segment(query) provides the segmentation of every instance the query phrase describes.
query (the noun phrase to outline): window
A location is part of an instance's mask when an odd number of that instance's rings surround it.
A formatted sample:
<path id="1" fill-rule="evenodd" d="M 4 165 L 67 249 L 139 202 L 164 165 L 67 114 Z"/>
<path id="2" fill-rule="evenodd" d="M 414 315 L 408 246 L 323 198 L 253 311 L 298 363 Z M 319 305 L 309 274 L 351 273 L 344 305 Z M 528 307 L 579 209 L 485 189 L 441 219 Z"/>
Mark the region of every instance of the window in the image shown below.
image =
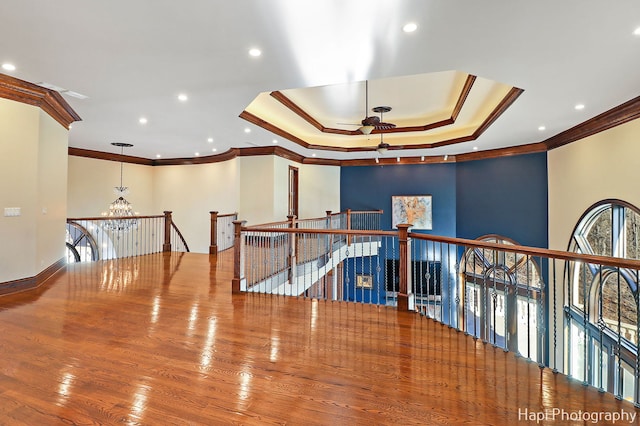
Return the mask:
<path id="1" fill-rule="evenodd" d="M 497 346 L 513 351 L 535 361 L 542 362 L 543 336 L 542 318 L 543 306 L 543 285 L 538 264 L 529 256 L 501 250 L 473 248 L 468 248 L 463 254 L 460 267 L 462 288 L 460 293 L 465 295 L 465 303 L 462 309 L 462 322 L 467 332 Z M 501 236 L 489 235 L 477 240 L 510 245 L 515 245 L 514 241 Z"/>
<path id="2" fill-rule="evenodd" d="M 67 223 L 66 236 L 67 259 L 67 263 L 94 261 L 98 259 L 98 252 L 96 243 L 93 237 L 84 226 L 74 222 Z"/>
<path id="3" fill-rule="evenodd" d="M 569 262 L 567 274 L 568 280 L 566 300 L 570 301 L 566 326 L 568 330 L 569 341 L 565 348 L 565 357 L 568 374 L 580 380 L 629 400 L 633 400 L 635 380 L 634 368 L 636 364 L 638 336 L 638 314 L 636 298 L 638 294 L 638 275 L 635 270 L 581 262 Z M 634 259 L 640 259 L 639 240 L 640 211 L 635 207 L 621 200 L 604 200 L 590 207 L 578 222 L 569 245 L 568 251 L 585 254 Z"/>

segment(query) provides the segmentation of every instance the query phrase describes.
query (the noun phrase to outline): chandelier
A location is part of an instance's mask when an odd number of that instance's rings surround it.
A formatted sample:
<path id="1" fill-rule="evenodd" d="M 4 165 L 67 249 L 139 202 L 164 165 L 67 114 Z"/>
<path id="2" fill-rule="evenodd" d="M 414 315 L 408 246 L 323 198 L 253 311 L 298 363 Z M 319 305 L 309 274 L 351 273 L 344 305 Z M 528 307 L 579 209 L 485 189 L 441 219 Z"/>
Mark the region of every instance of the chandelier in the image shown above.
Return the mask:
<path id="1" fill-rule="evenodd" d="M 107 211 L 102 213 L 102 216 L 114 219 L 107 220 L 103 226 L 109 230 L 125 232 L 138 226 L 138 219 L 125 219 L 128 217 L 133 217 L 137 214 L 133 210 L 132 205 L 123 197 L 129 193 L 128 187 L 123 186 L 123 163 L 121 160 L 120 165 L 120 186 L 115 187 L 114 192 L 119 197 L 110 204 Z M 121 148 L 121 157 L 125 147 L 131 147 L 134 145 L 126 143 L 115 142 L 111 144 Z"/>

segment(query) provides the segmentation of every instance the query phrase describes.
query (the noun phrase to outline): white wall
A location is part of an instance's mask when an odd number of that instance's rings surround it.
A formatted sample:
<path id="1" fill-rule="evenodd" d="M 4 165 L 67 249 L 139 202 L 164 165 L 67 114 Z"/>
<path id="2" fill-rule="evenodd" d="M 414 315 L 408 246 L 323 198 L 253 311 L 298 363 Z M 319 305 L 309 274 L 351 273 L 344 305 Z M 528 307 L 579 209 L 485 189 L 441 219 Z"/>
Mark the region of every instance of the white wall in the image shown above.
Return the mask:
<path id="1" fill-rule="evenodd" d="M 39 108 L 5 99 L 0 99 L 0 242 L 0 282 L 4 282 L 33 277 L 62 258 L 64 254 L 64 244 L 66 209 L 66 182 L 67 130 Z M 8 207 L 20 207 L 20 217 L 5 217 L 3 210 Z"/>

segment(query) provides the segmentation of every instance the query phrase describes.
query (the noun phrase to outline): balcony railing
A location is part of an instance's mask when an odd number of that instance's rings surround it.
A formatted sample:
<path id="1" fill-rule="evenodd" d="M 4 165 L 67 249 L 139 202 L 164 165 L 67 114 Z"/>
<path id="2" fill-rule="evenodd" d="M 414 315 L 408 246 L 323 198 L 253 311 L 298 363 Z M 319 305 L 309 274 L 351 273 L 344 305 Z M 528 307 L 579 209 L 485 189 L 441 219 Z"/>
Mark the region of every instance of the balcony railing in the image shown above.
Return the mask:
<path id="1" fill-rule="evenodd" d="M 639 340 L 640 320 L 637 298 L 626 298 L 623 286 L 638 284 L 640 273 L 640 261 L 589 255 L 521 246 L 510 243 L 461 239 L 409 232 L 409 225 L 399 225 L 397 231 L 343 229 L 342 225 L 350 222 L 329 213 L 323 223 L 340 224 L 340 228 L 322 224 L 321 220 L 288 222 L 247 227 L 243 221 L 235 221 L 234 270 L 232 292 L 253 292 L 337 301 L 372 303 L 398 309 L 414 311 L 465 333 L 478 340 L 535 362 L 542 368 L 547 367 L 639 405 L 640 397 L 640 368 L 637 345 Z M 607 298 L 600 297 L 595 290 L 587 291 L 586 280 L 600 283 L 600 295 L 607 293 Z M 318 226 L 301 228 L 300 223 Z"/>
<path id="2" fill-rule="evenodd" d="M 221 214 L 217 211 L 211 211 L 210 241 L 209 253 L 214 254 L 232 248 L 234 244 L 234 234 L 233 221 L 237 220 L 238 216 L 238 213 Z"/>
<path id="3" fill-rule="evenodd" d="M 163 215 L 150 216 L 102 217 L 67 218 L 67 250 L 68 262 L 92 261 L 131 257 L 154 253 L 175 251 L 180 252 L 189 252 L 189 248 L 184 238 L 172 219 L 172 212 L 166 210 Z"/>

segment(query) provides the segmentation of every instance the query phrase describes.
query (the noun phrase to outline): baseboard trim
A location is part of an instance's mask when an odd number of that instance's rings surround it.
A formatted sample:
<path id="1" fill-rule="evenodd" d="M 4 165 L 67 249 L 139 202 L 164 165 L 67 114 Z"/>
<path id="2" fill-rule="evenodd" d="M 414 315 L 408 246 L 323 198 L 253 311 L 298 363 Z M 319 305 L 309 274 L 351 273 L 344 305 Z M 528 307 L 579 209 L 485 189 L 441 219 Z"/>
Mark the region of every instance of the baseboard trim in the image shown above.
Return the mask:
<path id="1" fill-rule="evenodd" d="M 32 290 L 38 288 L 59 271 L 66 266 L 66 258 L 62 258 L 57 261 L 35 276 L 33 277 L 26 278 L 0 283 L 0 296 L 18 293 L 20 292 Z"/>

